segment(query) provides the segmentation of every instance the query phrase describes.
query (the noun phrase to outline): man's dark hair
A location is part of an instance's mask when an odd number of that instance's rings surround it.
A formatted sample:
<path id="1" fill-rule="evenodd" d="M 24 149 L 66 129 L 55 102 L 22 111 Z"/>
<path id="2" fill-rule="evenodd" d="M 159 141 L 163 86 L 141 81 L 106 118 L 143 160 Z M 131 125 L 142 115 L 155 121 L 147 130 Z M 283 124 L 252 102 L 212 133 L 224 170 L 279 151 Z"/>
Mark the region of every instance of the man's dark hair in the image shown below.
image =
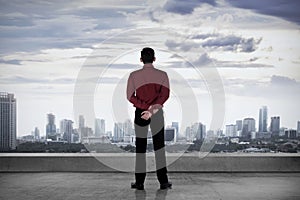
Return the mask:
<path id="1" fill-rule="evenodd" d="M 154 50 L 152 48 L 146 47 L 141 51 L 141 58 L 144 64 L 147 63 L 153 63 L 155 55 Z"/>

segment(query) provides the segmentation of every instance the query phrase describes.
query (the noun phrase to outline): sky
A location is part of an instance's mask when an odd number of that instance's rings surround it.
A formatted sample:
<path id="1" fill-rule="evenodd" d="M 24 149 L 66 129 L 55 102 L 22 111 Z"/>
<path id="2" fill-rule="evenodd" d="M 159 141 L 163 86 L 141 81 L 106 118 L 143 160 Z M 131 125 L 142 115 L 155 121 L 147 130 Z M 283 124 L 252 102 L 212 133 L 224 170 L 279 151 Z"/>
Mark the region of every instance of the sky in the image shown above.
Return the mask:
<path id="1" fill-rule="evenodd" d="M 281 127 L 296 128 L 296 124 L 300 117 L 299 107 L 300 97 L 300 16 L 299 12 L 300 2 L 291 0 L 238 1 L 230 0 L 191 0 L 181 1 L 177 0 L 151 1 L 134 0 L 72 1 L 15 1 L 0 1 L 0 92 L 15 93 L 17 101 L 17 136 L 28 135 L 37 126 L 44 136 L 48 113 L 55 113 L 57 128 L 61 119 L 72 119 L 76 128 L 79 114 L 86 114 L 87 125 L 93 127 L 94 117 L 106 119 L 106 130 L 113 130 L 113 124 L 133 117 L 134 108 L 125 98 L 126 83 L 129 73 L 143 66 L 139 61 L 141 48 L 148 46 L 154 48 L 157 59 L 154 66 L 166 71 L 170 77 L 171 91 L 170 98 L 164 106 L 166 124 L 177 121 L 181 124 L 189 125 L 194 122 L 202 122 L 210 129 L 214 116 L 219 116 L 223 129 L 226 124 L 234 124 L 236 120 L 251 117 L 255 118 L 257 129 L 259 108 L 264 105 L 268 106 L 268 118 L 277 115 L 281 117 Z"/>

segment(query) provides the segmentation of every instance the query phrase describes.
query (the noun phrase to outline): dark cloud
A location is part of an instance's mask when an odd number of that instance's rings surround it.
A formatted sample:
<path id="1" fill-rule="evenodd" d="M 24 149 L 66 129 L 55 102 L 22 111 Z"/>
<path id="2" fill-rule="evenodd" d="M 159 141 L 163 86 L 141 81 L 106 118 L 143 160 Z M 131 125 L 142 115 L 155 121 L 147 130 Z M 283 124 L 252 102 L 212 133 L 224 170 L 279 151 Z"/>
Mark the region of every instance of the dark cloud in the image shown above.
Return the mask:
<path id="1" fill-rule="evenodd" d="M 190 37 L 191 39 L 180 42 L 178 42 L 171 40 L 166 40 L 165 45 L 171 50 L 177 50 L 188 51 L 192 48 L 197 48 L 201 46 L 205 48 L 218 49 L 226 51 L 248 52 L 252 52 L 256 50 L 258 45 L 261 41 L 263 39 L 245 38 L 233 35 L 211 34 L 198 34 Z M 195 41 L 195 39 L 201 39 L 201 41 Z"/>
<path id="2" fill-rule="evenodd" d="M 12 60 L 6 60 L 0 59 L 0 63 L 6 64 L 17 65 L 21 65 L 21 61 L 19 60 L 14 59 Z"/>
<path id="3" fill-rule="evenodd" d="M 294 0 L 262 0 L 264 1 L 258 0 L 245 1 L 231 0 L 227 0 L 231 5 L 240 8 L 253 10 L 255 12 L 262 14 L 274 16 L 283 18 L 283 19 L 294 22 L 298 24 L 300 24 L 300 14 L 299 10 L 300 6 L 300 1 Z"/>
<path id="4" fill-rule="evenodd" d="M 203 4 L 208 4 L 214 6 L 216 6 L 216 1 L 214 0 L 176 0 L 169 0 L 165 3 L 164 8 L 166 11 L 175 13 L 182 14 L 183 15 L 192 13 L 194 10 L 194 8 L 198 7 Z"/>
<path id="5" fill-rule="evenodd" d="M 215 38 L 209 39 L 202 43 L 203 48 L 204 47 L 207 47 L 225 50 L 230 51 L 248 52 L 252 52 L 256 50 L 258 44 L 260 43 L 261 39 L 257 40 L 256 40 L 253 38 L 244 38 L 232 35 L 227 35 L 229 36 L 223 36 Z"/>

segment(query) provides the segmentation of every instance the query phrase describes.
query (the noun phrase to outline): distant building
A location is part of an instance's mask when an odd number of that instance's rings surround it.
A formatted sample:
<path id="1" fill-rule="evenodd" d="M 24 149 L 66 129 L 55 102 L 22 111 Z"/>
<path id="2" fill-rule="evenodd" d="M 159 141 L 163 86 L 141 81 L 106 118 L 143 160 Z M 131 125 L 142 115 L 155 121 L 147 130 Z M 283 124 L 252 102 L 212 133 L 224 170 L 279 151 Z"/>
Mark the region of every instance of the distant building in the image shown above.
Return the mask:
<path id="1" fill-rule="evenodd" d="M 36 140 L 40 140 L 40 132 L 38 128 L 39 127 L 35 127 L 34 132 L 33 130 L 34 136 L 35 141 Z"/>
<path id="2" fill-rule="evenodd" d="M 123 123 L 119 122 L 117 123 L 115 123 L 114 126 L 114 141 L 117 142 L 123 142 L 124 140 L 124 134 Z"/>
<path id="3" fill-rule="evenodd" d="M 61 119 L 60 126 L 60 131 L 63 137 L 63 140 L 67 142 L 68 143 L 72 143 L 73 127 L 73 122 L 72 120 L 64 119 L 62 121 Z"/>
<path id="4" fill-rule="evenodd" d="M 297 136 L 300 137 L 300 121 L 298 121 L 297 124 Z"/>
<path id="5" fill-rule="evenodd" d="M 85 127 L 85 120 L 83 115 L 79 115 L 79 129 Z"/>
<path id="6" fill-rule="evenodd" d="M 100 136 L 104 136 L 105 134 L 105 121 L 104 119 L 100 119 L 96 118 L 95 121 L 95 136 L 99 137 Z"/>
<path id="7" fill-rule="evenodd" d="M 226 125 L 226 128 L 225 133 L 227 137 L 236 137 L 237 135 L 237 125 L 231 124 L 230 125 Z"/>
<path id="8" fill-rule="evenodd" d="M 268 124 L 267 123 L 268 113 L 267 108 L 266 106 L 262 106 L 259 111 L 259 128 L 258 132 L 265 132 L 269 131 L 267 129 Z"/>
<path id="9" fill-rule="evenodd" d="M 278 116 L 273 116 L 275 117 L 271 117 L 270 131 L 273 137 L 275 136 L 279 136 L 280 130 L 280 117 Z"/>
<path id="10" fill-rule="evenodd" d="M 289 130 L 285 130 L 285 136 L 286 138 L 295 139 L 297 138 L 297 131 L 293 129 L 287 129 Z"/>
<path id="11" fill-rule="evenodd" d="M 53 141 L 57 140 L 56 135 L 56 130 L 55 119 L 55 115 L 51 113 L 49 113 L 48 115 L 47 113 L 48 124 L 47 122 L 46 129 L 46 138 L 48 139 L 55 140 Z"/>
<path id="12" fill-rule="evenodd" d="M 281 127 L 280 130 L 279 135 L 281 136 L 285 136 L 285 130 L 287 130 L 287 128 L 283 127 Z"/>
<path id="13" fill-rule="evenodd" d="M 205 135 L 206 135 L 206 126 L 200 122 L 196 123 L 194 123 L 191 127 L 191 131 L 193 136 L 198 140 L 203 140 Z"/>
<path id="14" fill-rule="evenodd" d="M 165 130 L 165 141 L 167 144 L 170 143 L 176 143 L 176 134 L 177 136 L 176 132 L 176 128 L 174 127 L 167 127 Z"/>
<path id="15" fill-rule="evenodd" d="M 176 138 L 180 137 L 179 136 L 179 123 L 177 122 L 172 122 L 171 128 L 172 127 L 174 127 L 176 130 Z"/>
<path id="16" fill-rule="evenodd" d="M 243 124 L 242 137 L 245 139 L 251 139 L 252 137 L 252 132 L 255 132 L 256 131 L 255 124 L 255 119 L 253 118 L 246 118 L 243 120 Z"/>
<path id="17" fill-rule="evenodd" d="M 16 99 L 14 98 L 14 94 L 0 92 L 0 151 L 7 151 L 16 149 L 16 144 L 17 146 L 16 139 Z"/>
<path id="18" fill-rule="evenodd" d="M 242 131 L 242 127 L 243 121 L 241 120 L 236 120 L 236 130 L 238 131 Z"/>

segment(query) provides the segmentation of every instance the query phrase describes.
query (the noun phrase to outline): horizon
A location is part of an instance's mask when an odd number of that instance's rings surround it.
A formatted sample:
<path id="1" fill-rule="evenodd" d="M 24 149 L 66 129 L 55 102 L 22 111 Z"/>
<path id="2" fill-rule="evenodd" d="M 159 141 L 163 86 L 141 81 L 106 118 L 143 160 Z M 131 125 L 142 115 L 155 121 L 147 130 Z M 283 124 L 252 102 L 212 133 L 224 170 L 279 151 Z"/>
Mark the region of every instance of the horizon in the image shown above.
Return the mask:
<path id="1" fill-rule="evenodd" d="M 17 136 L 28 135 L 37 127 L 44 134 L 47 121 L 46 113 L 55 113 L 57 125 L 61 119 L 71 119 L 76 123 L 78 119 L 75 102 L 76 92 L 76 85 L 80 82 L 80 78 L 85 78 L 84 84 L 96 84 L 90 98 L 94 112 L 86 117 L 87 125 L 93 129 L 94 117 L 105 119 L 107 129 L 112 130 L 115 122 L 128 118 L 133 121 L 134 108 L 126 101 L 125 91 L 127 78 L 130 72 L 143 66 L 139 61 L 141 49 L 148 45 L 155 50 L 157 61 L 153 64 L 157 68 L 168 72 L 171 84 L 171 96 L 164 106 L 166 125 L 174 121 L 184 124 L 201 121 L 209 130 L 214 116 L 224 116 L 222 127 L 248 117 L 254 118 L 258 126 L 259 107 L 266 104 L 268 108 L 268 127 L 272 116 L 280 116 L 281 127 L 296 129 L 300 114 L 297 110 L 300 100 L 300 31 L 300 18 L 298 12 L 300 1 L 275 2 L 270 0 L 246 2 L 227 0 L 199 1 L 183 3 L 178 0 L 166 0 L 158 2 L 144 1 L 127 1 L 117 2 L 104 0 L 100 3 L 95 1 L 84 2 L 80 1 L 54 2 L 23 1 L 21 5 L 13 1 L 1 2 L 0 61 L 0 91 L 13 93 L 17 101 Z M 213 107 L 214 98 L 211 94 L 215 92 L 208 83 L 208 78 L 215 79 L 223 84 L 217 88 L 224 93 L 224 101 L 217 99 L 225 105 L 219 110 Z M 204 73 L 214 68 L 219 77 L 209 77 Z M 187 106 L 195 118 L 184 120 L 189 116 L 184 112 Z M 87 70 L 86 77 L 79 77 L 82 70 Z M 105 69 L 102 74 L 98 74 L 100 68 Z M 123 113 L 125 106 L 127 112 Z"/>

